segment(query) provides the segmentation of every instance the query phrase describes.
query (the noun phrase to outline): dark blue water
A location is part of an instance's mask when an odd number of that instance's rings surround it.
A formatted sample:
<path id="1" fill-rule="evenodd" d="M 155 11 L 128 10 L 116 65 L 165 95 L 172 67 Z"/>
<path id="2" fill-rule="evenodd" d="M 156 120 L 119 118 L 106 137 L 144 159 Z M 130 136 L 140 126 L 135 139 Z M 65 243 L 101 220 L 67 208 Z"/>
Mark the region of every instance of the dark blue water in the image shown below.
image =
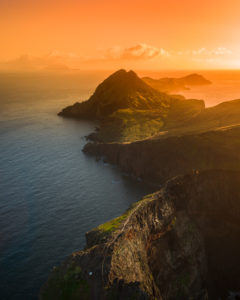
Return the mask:
<path id="1" fill-rule="evenodd" d="M 104 78 L 105 74 L 88 74 L 86 82 L 86 74 L 81 75 L 71 75 L 67 74 L 59 76 L 51 75 L 6 75 L 0 75 L 0 290 L 1 300 L 23 300 L 36 299 L 41 285 L 45 282 L 52 267 L 60 263 L 63 259 L 74 251 L 81 249 L 85 243 L 85 232 L 105 221 L 115 217 L 120 214 L 133 202 L 140 199 L 143 195 L 151 191 L 150 187 L 144 186 L 125 177 L 114 167 L 84 155 L 81 150 L 86 142 L 84 136 L 93 131 L 95 124 L 90 123 L 64 119 L 56 115 L 61 108 L 81 98 L 86 99 L 90 94 L 97 83 Z"/>

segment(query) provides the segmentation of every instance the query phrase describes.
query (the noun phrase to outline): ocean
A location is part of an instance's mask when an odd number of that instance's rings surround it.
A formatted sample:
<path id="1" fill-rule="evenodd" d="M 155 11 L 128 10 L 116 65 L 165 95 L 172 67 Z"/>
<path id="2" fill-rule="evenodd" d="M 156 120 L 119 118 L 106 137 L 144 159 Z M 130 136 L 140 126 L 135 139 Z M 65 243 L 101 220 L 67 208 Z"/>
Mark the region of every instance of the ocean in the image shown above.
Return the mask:
<path id="1" fill-rule="evenodd" d="M 101 161 L 97 162 L 93 157 L 89 157 L 83 154 L 82 149 L 86 142 L 85 136 L 93 131 L 95 127 L 94 123 L 65 119 L 56 115 L 65 106 L 73 103 L 79 99 L 83 100 L 89 96 L 99 81 L 99 76 L 92 75 L 85 84 L 85 76 L 77 75 L 70 78 L 66 75 L 55 75 L 9 74 L 0 76 L 0 296 L 1 300 L 24 300 L 37 299 L 40 287 L 46 281 L 51 269 L 62 262 L 69 255 L 74 251 L 82 249 L 85 245 L 85 233 L 96 226 L 121 214 L 134 202 L 140 199 L 144 195 L 152 191 L 152 187 L 146 186 L 125 176 L 116 168 Z"/>

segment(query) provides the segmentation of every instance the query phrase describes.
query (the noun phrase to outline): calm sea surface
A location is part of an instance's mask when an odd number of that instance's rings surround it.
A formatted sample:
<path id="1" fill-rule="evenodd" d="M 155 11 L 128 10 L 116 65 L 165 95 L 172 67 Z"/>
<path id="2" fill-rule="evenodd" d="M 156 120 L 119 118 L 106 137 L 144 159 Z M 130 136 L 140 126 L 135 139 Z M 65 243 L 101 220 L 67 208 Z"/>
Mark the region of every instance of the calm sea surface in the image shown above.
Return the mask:
<path id="1" fill-rule="evenodd" d="M 53 266 L 59 264 L 63 259 L 74 251 L 79 250 L 85 245 L 85 232 L 98 225 L 124 212 L 132 202 L 139 200 L 142 196 L 150 192 L 152 188 L 146 187 L 125 177 L 115 168 L 85 155 L 81 151 L 86 141 L 83 137 L 94 130 L 94 124 L 90 123 L 64 119 L 57 116 L 57 112 L 63 107 L 89 95 L 99 81 L 99 77 L 93 75 L 88 80 L 88 87 L 83 83 L 86 77 L 78 76 L 71 78 L 46 76 L 12 75 L 7 77 L 2 75 L 0 79 L 0 296 L 1 300 L 21 300 L 36 299 L 41 285 L 46 281 L 49 272 Z"/>
<path id="2" fill-rule="evenodd" d="M 46 74 L 0 74 L 0 296 L 2 300 L 25 300 L 36 299 L 41 285 L 45 282 L 52 267 L 58 264 L 71 253 L 85 246 L 85 232 L 98 225 L 124 212 L 132 202 L 139 200 L 144 195 L 153 191 L 153 188 L 125 177 L 114 167 L 84 155 L 81 150 L 86 142 L 84 136 L 93 131 L 95 127 L 93 123 L 64 119 L 56 115 L 62 108 L 79 100 L 87 99 L 98 83 L 106 77 L 110 72 L 86 73 Z M 240 76 L 223 73 L 220 77 L 210 73 L 204 75 L 215 83 L 211 86 L 185 92 L 185 96 L 204 99 L 208 106 L 227 100 L 240 98 Z M 171 76 L 171 74 L 156 73 L 154 77 Z M 185 72 L 174 75 L 184 75 L 190 72 Z M 141 72 L 143 76 L 152 74 Z"/>

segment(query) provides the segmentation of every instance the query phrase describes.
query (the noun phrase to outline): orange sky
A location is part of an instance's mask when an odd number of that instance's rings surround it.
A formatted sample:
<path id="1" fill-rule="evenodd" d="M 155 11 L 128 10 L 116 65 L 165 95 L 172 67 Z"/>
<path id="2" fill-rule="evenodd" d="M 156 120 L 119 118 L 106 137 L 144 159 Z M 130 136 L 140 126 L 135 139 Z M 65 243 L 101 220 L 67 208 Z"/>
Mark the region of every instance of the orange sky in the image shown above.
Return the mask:
<path id="1" fill-rule="evenodd" d="M 113 68 L 117 67 L 136 68 L 182 69 L 201 68 L 240 68 L 240 45 L 238 40 L 240 31 L 240 0 L 234 0 L 0 0 L 0 38 L 1 42 L 0 55 L 0 61 L 15 60 L 1 65 L 0 66 L 15 65 L 31 68 L 35 66 L 65 65 L 78 68 Z"/>

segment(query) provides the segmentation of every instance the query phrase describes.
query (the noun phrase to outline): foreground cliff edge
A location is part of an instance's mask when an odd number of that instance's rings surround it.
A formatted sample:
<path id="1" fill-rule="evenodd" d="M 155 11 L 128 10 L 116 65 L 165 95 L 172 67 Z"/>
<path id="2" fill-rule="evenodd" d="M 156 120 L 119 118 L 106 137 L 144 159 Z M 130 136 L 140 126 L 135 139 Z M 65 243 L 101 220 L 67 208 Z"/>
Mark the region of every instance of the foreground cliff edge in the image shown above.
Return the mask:
<path id="1" fill-rule="evenodd" d="M 86 234 L 87 245 L 85 250 L 74 253 L 59 267 L 55 267 L 48 281 L 41 291 L 40 299 L 123 299 L 202 299 L 226 299 L 228 291 L 238 290 L 240 283 L 240 242 L 239 238 L 240 230 L 239 222 L 240 204 L 240 172 L 212 170 L 178 177 L 167 182 L 161 190 L 144 198 L 132 206 L 125 214 L 94 229 Z"/>

